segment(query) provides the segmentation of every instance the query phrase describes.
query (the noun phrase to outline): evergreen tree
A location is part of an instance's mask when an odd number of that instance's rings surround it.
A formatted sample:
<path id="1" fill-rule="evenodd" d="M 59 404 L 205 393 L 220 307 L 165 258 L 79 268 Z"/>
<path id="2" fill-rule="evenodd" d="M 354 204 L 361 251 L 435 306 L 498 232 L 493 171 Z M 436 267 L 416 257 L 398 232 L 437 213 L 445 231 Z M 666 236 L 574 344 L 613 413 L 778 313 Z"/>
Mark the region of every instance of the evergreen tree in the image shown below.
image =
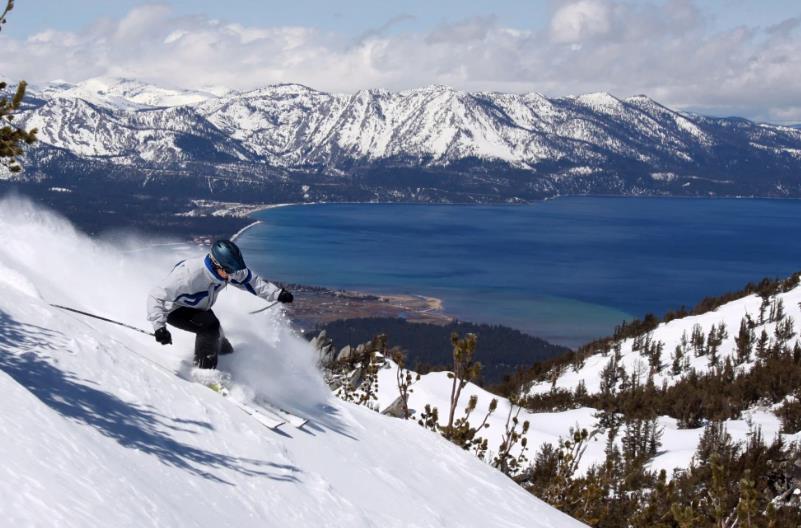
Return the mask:
<path id="1" fill-rule="evenodd" d="M 412 374 L 412 371 L 405 369 L 406 357 L 405 353 L 399 348 L 393 348 L 389 354 L 391 358 L 396 364 L 396 383 L 401 401 L 402 412 L 405 419 L 410 418 L 410 412 L 408 406 L 408 402 L 409 394 L 413 392 L 411 386 L 414 382 L 418 381 L 422 378 L 419 373 Z"/>
<path id="2" fill-rule="evenodd" d="M 585 382 L 582 378 L 577 385 L 574 394 L 574 398 L 577 403 L 581 403 L 582 401 L 588 397 L 588 391 L 587 391 Z"/>
<path id="3" fill-rule="evenodd" d="M 727 336 L 725 323 L 721 322 L 717 327 L 713 324 L 707 337 L 706 349 L 709 356 L 709 366 L 714 367 L 718 366 L 719 359 L 718 352 L 720 346 Z"/>
<path id="4" fill-rule="evenodd" d="M 763 329 L 757 342 L 756 343 L 756 355 L 759 360 L 767 360 L 769 356 L 769 352 L 770 346 L 769 337 L 765 329 Z"/>
<path id="5" fill-rule="evenodd" d="M 664 343 L 661 341 L 652 342 L 648 348 L 648 352 L 647 354 L 650 368 L 652 373 L 660 372 L 662 369 L 662 354 L 664 347 Z"/>
<path id="6" fill-rule="evenodd" d="M 476 380 L 480 374 L 481 364 L 474 361 L 474 357 L 476 349 L 477 337 L 475 334 L 467 334 L 464 338 L 460 338 L 457 333 L 454 332 L 451 337 L 451 341 L 453 349 L 453 371 L 448 374 L 448 377 L 452 379 L 452 385 L 450 397 L 450 406 L 448 420 L 445 430 L 445 436 L 449 438 L 451 430 L 454 424 L 455 412 L 462 390 L 468 382 Z"/>
<path id="7" fill-rule="evenodd" d="M 470 422 L 470 416 L 475 411 L 478 400 L 478 395 L 471 395 L 465 408 L 463 416 L 455 420 L 453 424 L 449 427 L 442 429 L 442 434 L 452 442 L 466 450 L 474 450 L 479 459 L 484 459 L 488 446 L 487 440 L 485 438 L 478 436 L 478 432 L 489 427 L 488 420 L 490 416 L 497 408 L 498 400 L 493 398 L 490 403 L 487 412 L 482 421 L 477 427 L 473 427 Z"/>
<path id="8" fill-rule="evenodd" d="M 672 360 L 671 373 L 674 376 L 678 376 L 681 374 L 683 365 L 682 362 L 683 354 L 682 349 L 678 344 L 675 348 Z"/>
<path id="9" fill-rule="evenodd" d="M 703 332 L 703 330 L 699 324 L 694 324 L 690 340 L 692 346 L 696 357 L 699 357 L 705 355 L 706 351 L 704 347 L 705 343 L 705 338 Z"/>
<path id="10" fill-rule="evenodd" d="M 608 397 L 614 394 L 618 383 L 618 378 L 619 372 L 616 359 L 613 356 L 601 372 L 600 389 L 602 396 Z"/>
<path id="11" fill-rule="evenodd" d="M 749 326 L 747 318 L 742 318 L 738 334 L 735 338 L 736 350 L 736 361 L 738 365 L 750 361 L 750 355 L 755 336 L 753 331 Z"/>
<path id="12" fill-rule="evenodd" d="M 519 414 L 523 408 L 512 403 L 510 407 L 501 444 L 494 462 L 495 467 L 499 468 L 505 474 L 510 475 L 519 472 L 527 460 L 525 453 L 527 449 L 527 440 L 526 435 L 530 425 L 528 421 L 523 421 L 520 430 Z M 511 455 L 511 451 L 519 442 L 521 446 L 521 451 L 516 458 Z"/>
<path id="13" fill-rule="evenodd" d="M 737 519 L 742 528 L 752 528 L 759 512 L 757 504 L 757 492 L 755 488 L 755 482 L 750 479 L 750 470 L 746 469 L 744 474 L 739 483 L 740 491 L 740 495 L 736 510 Z"/>
<path id="14" fill-rule="evenodd" d="M 783 300 L 777 297 L 771 305 L 770 320 L 772 322 L 779 322 L 784 319 L 785 315 Z"/>
<path id="15" fill-rule="evenodd" d="M 28 84 L 24 81 L 20 81 L 17 85 L 14 95 L 9 98 L 5 93 L 8 86 L 6 82 L 0 82 L 0 164 L 12 172 L 18 172 L 22 169 L 17 159 L 23 154 L 23 145 L 29 145 L 36 141 L 37 130 L 35 128 L 27 131 L 14 125 L 15 114 L 21 107 Z M 6 17 L 14 6 L 14 0 L 8 0 L 5 8 L 0 15 L 0 30 L 6 22 Z"/>
<path id="16" fill-rule="evenodd" d="M 769 310 L 770 306 L 770 293 L 760 293 L 761 302 L 759 310 L 759 317 L 758 324 L 763 326 L 766 322 L 765 317 L 765 312 Z"/>
<path id="17" fill-rule="evenodd" d="M 793 318 L 788 316 L 776 324 L 774 332 L 777 344 L 780 348 L 784 348 L 791 339 L 795 336 L 794 323 Z"/>

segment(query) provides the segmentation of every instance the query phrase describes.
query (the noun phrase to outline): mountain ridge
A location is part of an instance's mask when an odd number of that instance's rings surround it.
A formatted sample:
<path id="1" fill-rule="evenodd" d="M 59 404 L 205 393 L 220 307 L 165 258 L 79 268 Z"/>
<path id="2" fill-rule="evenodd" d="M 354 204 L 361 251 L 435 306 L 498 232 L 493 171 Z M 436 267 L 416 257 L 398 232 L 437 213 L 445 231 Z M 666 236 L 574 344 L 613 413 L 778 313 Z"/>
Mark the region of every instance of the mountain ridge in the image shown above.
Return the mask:
<path id="1" fill-rule="evenodd" d="M 621 99 L 605 92 L 553 98 L 536 93 L 464 92 L 441 84 L 397 92 L 374 89 L 348 94 L 325 93 L 299 84 L 277 84 L 243 92 L 206 92 L 162 88 L 137 81 L 100 79 L 72 85 L 61 82 L 31 89 L 18 123 L 40 129 L 40 143 L 32 148 L 21 181 L 46 180 L 55 185 L 80 187 L 80 179 L 89 172 L 115 170 L 121 182 L 140 189 L 156 184 L 164 192 L 195 198 L 218 198 L 257 201 L 368 201 L 471 202 L 528 201 L 569 194 L 721 196 L 801 196 L 801 131 L 790 127 L 759 124 L 744 119 L 715 118 L 674 111 L 642 94 Z M 67 173 L 58 163 L 72 155 Z"/>

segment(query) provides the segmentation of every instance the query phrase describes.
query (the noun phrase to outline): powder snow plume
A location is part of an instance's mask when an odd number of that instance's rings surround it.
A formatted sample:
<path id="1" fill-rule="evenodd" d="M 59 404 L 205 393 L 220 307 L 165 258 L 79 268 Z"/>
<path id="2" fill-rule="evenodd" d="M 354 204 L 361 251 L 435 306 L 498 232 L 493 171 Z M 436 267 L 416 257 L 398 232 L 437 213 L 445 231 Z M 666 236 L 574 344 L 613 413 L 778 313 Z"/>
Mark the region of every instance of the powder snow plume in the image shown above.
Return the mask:
<path id="1" fill-rule="evenodd" d="M 177 261 L 203 256 L 207 250 L 190 244 L 120 232 L 94 240 L 75 229 L 68 220 L 22 197 L 11 195 L 0 200 L 0 272 L 11 286 L 47 302 L 66 306 L 123 322 L 152 332 L 145 310 L 148 291 L 168 274 Z M 254 315 L 247 313 L 265 305 L 264 301 L 232 286 L 222 292 L 214 309 L 237 353 L 220 359 L 220 369 L 232 372 L 234 383 L 232 390 L 248 397 L 261 396 L 278 405 L 300 412 L 310 412 L 326 402 L 331 395 L 315 365 L 313 347 L 293 332 L 279 306 Z M 137 352 L 171 370 L 179 370 L 192 359 L 194 338 L 192 334 L 172 328 L 174 346 L 162 346 L 147 336 L 87 317 L 74 315 L 86 324 L 113 335 L 124 332 L 126 341 L 136 341 L 140 346 Z"/>

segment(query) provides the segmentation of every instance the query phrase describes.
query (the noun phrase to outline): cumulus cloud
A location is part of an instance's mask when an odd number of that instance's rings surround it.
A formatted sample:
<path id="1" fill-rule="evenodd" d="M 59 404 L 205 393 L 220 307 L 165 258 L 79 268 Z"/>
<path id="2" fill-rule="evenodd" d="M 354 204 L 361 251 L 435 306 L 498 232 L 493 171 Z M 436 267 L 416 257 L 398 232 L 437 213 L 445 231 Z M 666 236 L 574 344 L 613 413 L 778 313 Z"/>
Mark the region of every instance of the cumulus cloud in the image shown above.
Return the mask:
<path id="1" fill-rule="evenodd" d="M 801 81 L 801 12 L 771 27 L 743 26 L 722 31 L 703 15 L 696 0 L 556 0 L 548 22 L 538 29 L 522 22 L 519 27 L 507 27 L 492 15 L 445 23 L 424 32 L 404 29 L 407 16 L 396 17 L 354 39 L 344 34 L 307 27 L 270 27 L 246 26 L 202 16 L 176 16 L 165 6 L 138 6 L 120 20 L 103 19 L 80 31 L 70 32 L 47 30 L 22 41 L 0 34 L 0 44 L 6 52 L 0 58 L 0 69 L 8 78 L 42 82 L 54 79 L 77 81 L 96 76 L 132 77 L 168 86 L 198 88 L 212 85 L 244 90 L 278 82 L 299 82 L 325 91 L 352 92 L 366 88 L 406 89 L 434 83 L 448 84 L 464 90 L 537 91 L 555 96 L 605 90 L 620 96 L 645 93 L 670 106 L 715 114 L 742 115 L 755 119 L 784 122 L 801 122 L 797 89 Z"/>
<path id="2" fill-rule="evenodd" d="M 583 0 L 568 3 L 556 11 L 552 19 L 550 27 L 552 37 L 555 42 L 579 42 L 593 36 L 607 34 L 611 28 L 610 19 L 610 5 L 600 0 Z"/>

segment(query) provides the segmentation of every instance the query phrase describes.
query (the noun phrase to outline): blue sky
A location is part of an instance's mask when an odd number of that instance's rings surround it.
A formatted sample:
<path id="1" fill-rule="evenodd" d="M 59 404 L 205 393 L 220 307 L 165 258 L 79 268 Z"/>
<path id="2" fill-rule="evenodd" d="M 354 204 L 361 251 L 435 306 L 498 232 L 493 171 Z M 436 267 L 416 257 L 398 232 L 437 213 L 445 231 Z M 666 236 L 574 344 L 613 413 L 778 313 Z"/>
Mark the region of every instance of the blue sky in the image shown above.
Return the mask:
<path id="1" fill-rule="evenodd" d="M 622 97 L 643 92 L 672 107 L 717 115 L 740 115 L 754 119 L 784 123 L 801 123 L 801 0 L 565 0 L 472 2 L 452 0 L 365 1 L 331 2 L 304 0 L 273 2 L 250 0 L 172 0 L 156 4 L 123 0 L 19 0 L 0 36 L 0 47 L 17 53 L 0 56 L 0 72 L 37 83 L 60 79 L 76 82 L 95 76 L 130 77 L 172 87 L 249 89 L 277 82 L 299 82 L 325 91 L 352 92 L 367 88 L 406 89 L 433 83 L 447 84 L 463 90 L 537 91 L 553 97 L 604 90 Z"/>
<path id="2" fill-rule="evenodd" d="M 384 2 L 376 0 L 354 0 L 333 2 L 321 0 L 266 1 L 252 0 L 228 0 L 224 2 L 208 0 L 177 0 L 158 2 L 145 2 L 129 0 L 17 0 L 12 23 L 7 28 L 8 33 L 18 37 L 25 37 L 46 29 L 77 30 L 103 17 L 122 18 L 133 8 L 150 3 L 170 5 L 178 15 L 204 15 L 246 24 L 281 26 L 287 25 L 308 26 L 345 33 L 354 36 L 383 26 L 392 20 L 398 20 L 394 30 L 426 30 L 443 23 L 453 22 L 475 16 L 496 16 L 501 23 L 517 28 L 543 28 L 547 23 L 549 14 L 557 3 L 544 0 L 496 0 L 492 2 L 449 0 L 406 0 L 398 2 Z M 710 20 L 710 30 L 719 30 L 744 25 L 772 25 L 792 16 L 801 15 L 801 2 L 794 0 L 704 0 L 696 3 Z M 657 2 L 632 2 L 637 3 L 661 3 Z"/>

